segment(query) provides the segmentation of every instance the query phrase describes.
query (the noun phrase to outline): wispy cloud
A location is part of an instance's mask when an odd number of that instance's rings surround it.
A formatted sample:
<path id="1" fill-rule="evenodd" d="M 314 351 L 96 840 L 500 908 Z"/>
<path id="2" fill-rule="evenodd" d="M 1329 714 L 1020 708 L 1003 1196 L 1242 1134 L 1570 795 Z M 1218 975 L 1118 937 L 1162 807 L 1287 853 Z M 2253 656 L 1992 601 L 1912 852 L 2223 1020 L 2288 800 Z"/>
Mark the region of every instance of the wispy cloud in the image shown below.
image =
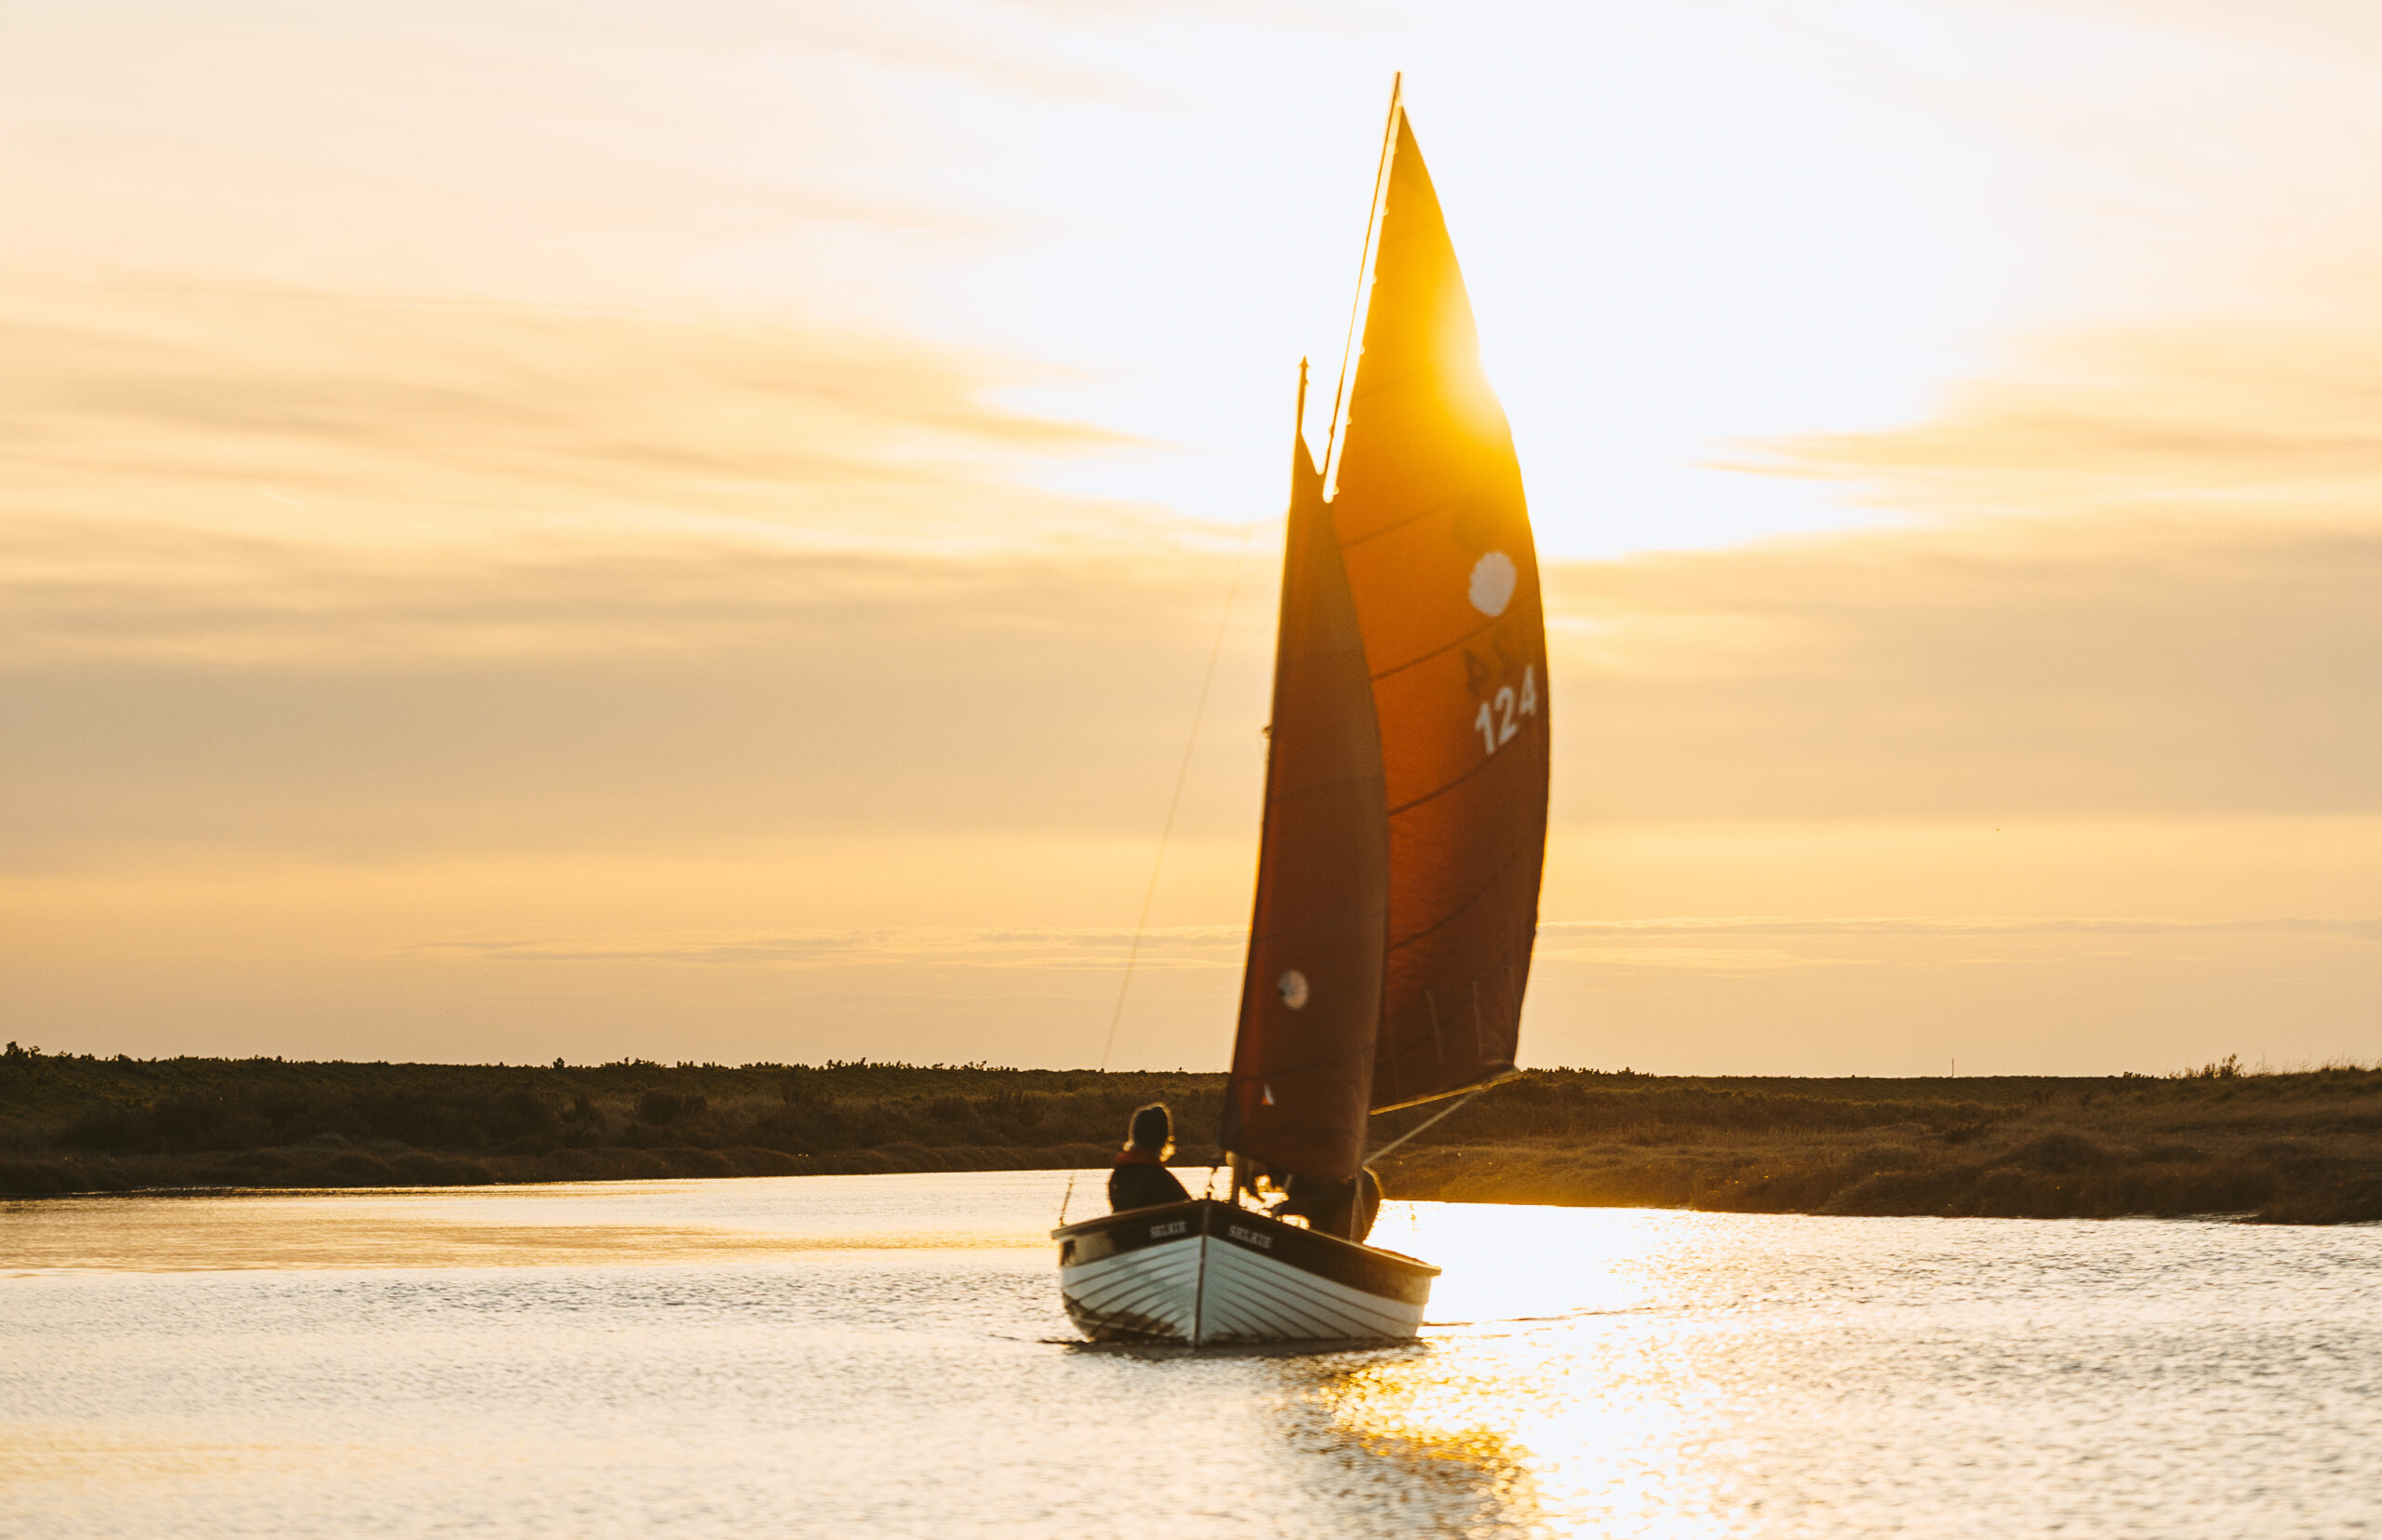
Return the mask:
<path id="1" fill-rule="evenodd" d="M 1203 534 L 1148 519 L 1095 539 L 919 553 L 772 537 L 749 530 L 698 530 L 677 538 L 614 529 L 482 544 L 357 552 L 262 534 L 51 518 L 0 521 L 0 671 L 107 664 L 314 672 L 557 663 L 708 662 L 716 666 L 789 646 L 830 648 L 839 626 L 906 637 L 886 666 L 900 669 L 899 654 L 1022 636 L 1085 641 L 1134 612 L 1147 642 L 1165 651 L 1192 647 L 1198 615 L 1213 620 L 1235 555 Z"/>
<path id="2" fill-rule="evenodd" d="M 2330 935 L 2366 941 L 2382 940 L 2382 917 L 2254 917 L 2215 919 L 2127 917 L 1944 917 L 1920 916 L 1847 917 L 1687 917 L 1611 921 L 1541 921 L 1541 942 L 1576 937 L 1613 938 L 1727 936 L 1835 937 L 1871 936 L 1904 938 L 2099 934 L 2123 935 L 2281 934 Z"/>
<path id="3" fill-rule="evenodd" d="M 419 303 L 359 296 L 154 291 L 55 295 L 37 309 L 20 295 L 0 315 L 0 342 L 12 359 L 0 396 L 10 475 L 0 514 L 244 529 L 334 544 L 416 543 L 439 535 L 484 540 L 556 525 L 689 531 L 722 520 L 859 542 L 926 529 L 943 541 L 1031 540 L 1055 524 L 1085 525 L 1085 509 L 1016 489 L 1006 477 L 1022 461 L 1116 445 L 1114 434 L 996 407 L 994 394 L 1037 378 L 1028 366 L 892 336 L 702 315 L 645 315 L 503 304 Z M 269 499 L 313 507 L 312 519 L 266 518 Z"/>
<path id="4" fill-rule="evenodd" d="M 2382 943 L 2382 917 L 2256 917 L 2207 921 L 2154 917 L 1677 917 L 1654 919 L 1542 921 L 1536 956 L 1540 961 L 1736 971 L 1785 968 L 1858 966 L 1875 959 L 1712 943 L 1756 937 L 1799 940 L 2239 935 L 2286 934 Z M 736 969 L 928 968 L 1117 971 L 1134 949 L 1135 933 L 1124 927 L 878 927 L 678 938 L 434 941 L 415 948 L 423 955 L 524 964 L 632 963 Z M 1141 934 L 1136 966 L 1156 971 L 1239 969 L 1248 931 L 1236 924 L 1156 927 Z"/>
<path id="5" fill-rule="evenodd" d="M 1701 946 L 1602 946 L 1542 948 L 1537 955 L 1539 961 L 1582 963 L 1609 968 L 1639 968 L 1733 973 L 1790 969 L 1857 967 L 1868 959 L 1804 956 L 1781 949 L 1738 948 Z"/>
<path id="6" fill-rule="evenodd" d="M 1991 372 L 1959 385 L 1926 421 L 1886 431 L 1808 435 L 1759 448 L 1732 468 L 1867 484 L 1880 502 L 1914 515 L 2161 510 L 2258 517 L 2328 516 L 2369 520 L 2382 478 L 2382 377 L 2373 362 L 2382 337 L 2370 324 L 2373 293 L 2335 287 L 2327 303 L 2303 295 L 2300 314 L 2176 318 L 2162 324 L 2082 331 L 2033 342 Z"/>
<path id="7" fill-rule="evenodd" d="M 1136 941 L 1130 928 L 900 927 L 817 931 L 659 943 L 649 937 L 630 941 L 453 942 L 426 944 L 424 953 L 471 956 L 491 961 L 523 963 L 649 963 L 744 968 L 925 967 L 1114 971 L 1122 968 Z M 1141 934 L 1135 966 L 1158 971 L 1239 968 L 1247 930 L 1230 926 L 1177 926 L 1152 929 Z"/>
<path id="8" fill-rule="evenodd" d="M 2354 811 L 2382 806 L 2373 702 L 2382 688 L 2382 523 L 2112 513 L 2047 521 L 2004 518 L 1549 569 L 1553 608 L 1586 623 L 1555 628 L 1559 805 L 1567 817 L 1984 817 Z"/>
<path id="9" fill-rule="evenodd" d="M 765 839 L 794 830 L 1144 829 L 1181 746 L 1234 557 L 1184 546 L 1146 569 L 1105 553 L 979 561 L 778 553 L 733 542 L 536 562 L 330 562 L 266 543 L 175 536 L 20 554 L 0 705 L 13 725 L 0 816 L 13 860 L 50 859 L 139 846 L 342 850 L 397 860 L 461 849 L 620 849 L 669 840 Z M 1209 743 L 1236 771 L 1205 778 L 1184 810 L 1186 833 L 1228 821 L 1244 835 L 1262 748 L 1264 607 L 1251 601 L 1235 629 Z"/>
<path id="10" fill-rule="evenodd" d="M 779 835 L 803 828 L 1137 828 L 1171 771 L 1236 553 L 1158 520 L 1000 550 L 829 549 L 729 529 L 665 540 L 610 529 L 487 548 L 351 552 L 271 534 L 24 518 L 0 531 L 0 695 L 16 730 L 1 777 L 16 851 L 222 837 L 297 850 L 362 838 L 391 856 L 500 837 L 511 848 Z M 1559 825 L 1796 820 L 2023 822 L 2369 813 L 2382 808 L 2382 745 L 2372 703 L 2382 688 L 2382 529 L 2107 517 L 1889 531 L 1601 563 L 1550 564 Z M 1235 614 L 1186 827 L 1250 838 L 1271 629 L 1265 582 L 1247 581 Z M 1247 578 L 1271 560 L 1271 535 L 1251 551 Z"/>

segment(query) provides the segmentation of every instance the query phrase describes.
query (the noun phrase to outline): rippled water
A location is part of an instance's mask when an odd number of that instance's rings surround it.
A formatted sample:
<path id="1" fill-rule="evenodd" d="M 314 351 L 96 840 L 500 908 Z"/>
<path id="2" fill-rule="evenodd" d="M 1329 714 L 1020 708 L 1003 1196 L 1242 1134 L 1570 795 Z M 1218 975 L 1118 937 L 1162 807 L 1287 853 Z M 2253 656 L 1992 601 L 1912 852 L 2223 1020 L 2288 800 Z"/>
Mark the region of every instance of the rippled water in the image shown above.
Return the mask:
<path id="1" fill-rule="evenodd" d="M 1060 1178 L 988 1172 L 0 1205 L 0 1534 L 85 1535 L 1207 1535 L 2322 1536 L 2382 1533 L 2382 1232 L 2165 1222 L 2059 1223 L 1730 1216 L 1666 1212 L 1392 1205 L 1375 1239 L 1445 1265 L 1425 1341 L 1402 1349 L 1318 1357 L 1150 1358 L 1066 1346 L 1046 1232 Z"/>

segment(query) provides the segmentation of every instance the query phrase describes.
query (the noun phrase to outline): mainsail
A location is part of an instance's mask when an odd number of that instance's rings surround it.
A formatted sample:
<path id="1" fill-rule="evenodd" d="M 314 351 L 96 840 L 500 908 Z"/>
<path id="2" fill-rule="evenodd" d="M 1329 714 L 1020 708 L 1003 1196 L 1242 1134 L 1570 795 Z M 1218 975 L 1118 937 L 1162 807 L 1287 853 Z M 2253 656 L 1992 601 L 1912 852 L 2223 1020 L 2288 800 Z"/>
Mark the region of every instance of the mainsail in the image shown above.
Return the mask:
<path id="1" fill-rule="evenodd" d="M 1474 316 L 1434 188 L 1400 105 L 1359 363 L 1351 389 L 1332 508 L 1363 636 L 1385 769 L 1390 859 L 1386 976 L 1369 1105 L 1377 1111 L 1451 1094 L 1511 1075 L 1536 921 L 1546 832 L 1549 745 L 1545 631 L 1534 548 L 1510 427 L 1480 368 Z"/>
<path id="2" fill-rule="evenodd" d="M 1383 763 L 1362 639 L 1331 514 L 1302 434 L 1295 434 L 1257 891 L 1233 1067 L 1224 1104 L 1223 1145 L 1268 1168 L 1344 1182 L 1360 1166 L 1382 998 L 1388 882 L 1388 842 Z"/>
<path id="3" fill-rule="evenodd" d="M 1329 502 L 1302 435 L 1295 439 L 1256 905 L 1221 1144 L 1268 1170 L 1345 1183 L 1360 1168 L 1369 1113 L 1446 1096 L 1510 1076 L 1536 920 L 1549 784 L 1546 647 L 1534 549 L 1509 426 L 1480 369 L 1473 316 L 1431 182 L 1401 106 L 1393 106 L 1389 163 L 1360 360 L 1350 389 L 1334 497 Z"/>

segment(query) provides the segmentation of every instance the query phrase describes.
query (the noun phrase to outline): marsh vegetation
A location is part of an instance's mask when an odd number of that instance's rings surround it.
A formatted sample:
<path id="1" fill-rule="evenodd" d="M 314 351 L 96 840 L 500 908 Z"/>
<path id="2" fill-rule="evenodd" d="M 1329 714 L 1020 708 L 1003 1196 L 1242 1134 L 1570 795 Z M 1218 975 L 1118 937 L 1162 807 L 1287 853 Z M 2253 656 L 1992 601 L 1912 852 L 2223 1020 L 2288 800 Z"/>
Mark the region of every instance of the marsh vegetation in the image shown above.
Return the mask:
<path id="1" fill-rule="evenodd" d="M 1691 1078 L 1545 1072 L 1496 1090 L 1392 1157 L 1384 1172 L 1394 1193 L 1461 1200 L 1687 1207 L 1729 1212 L 2063 1218 L 2226 1213 L 2295 1224 L 2382 1220 L 2382 1071 L 2346 1065 L 2292 1073 L 2249 1074 L 2230 1061 L 2179 1076 L 1877 1079 Z"/>
<path id="2" fill-rule="evenodd" d="M 1185 1141 L 1179 1163 L 1205 1166 L 1216 1153 L 1196 1141 L 1217 1123 L 1223 1076 L 871 1064 L 445 1065 L 195 1059 L 147 1060 L 47 1054 L 11 1045 L 0 1057 L 0 1191 L 26 1195 L 165 1188 L 419 1185 L 643 1177 L 1041 1168 L 1105 1164 L 1131 1107 L 1157 1098 L 1172 1103 Z M 2228 1060 L 2180 1077 L 1931 1078 L 1679 1078 L 1569 1069 L 1533 1071 L 1461 1108 L 1382 1162 L 1393 1195 L 1461 1200 L 1675 1206 L 1737 1212 L 2095 1217 L 2224 1212 L 2300 1224 L 2382 1219 L 2382 1070 L 2350 1066 L 2255 1074 Z M 1379 1119 L 1384 1141 L 1438 1109 L 1425 1107 Z"/>

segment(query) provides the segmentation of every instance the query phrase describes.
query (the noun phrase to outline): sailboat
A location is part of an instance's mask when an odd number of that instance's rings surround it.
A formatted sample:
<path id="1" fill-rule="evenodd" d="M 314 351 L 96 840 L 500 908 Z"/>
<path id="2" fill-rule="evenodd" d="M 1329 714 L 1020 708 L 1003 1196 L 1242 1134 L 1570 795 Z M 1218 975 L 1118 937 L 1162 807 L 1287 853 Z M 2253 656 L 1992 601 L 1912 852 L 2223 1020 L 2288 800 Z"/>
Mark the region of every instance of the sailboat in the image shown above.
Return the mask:
<path id="1" fill-rule="evenodd" d="M 1481 370 L 1474 317 L 1436 193 L 1395 85 L 1359 275 L 1372 278 L 1354 378 L 1344 364 L 1320 470 L 1305 438 L 1305 368 L 1301 366 L 1255 904 L 1220 1140 L 1236 1172 L 1232 1194 L 1117 1212 L 1057 1228 L 1062 1296 L 1073 1321 L 1092 1340 L 1197 1346 L 1411 1339 L 1421 1326 L 1439 1266 L 1366 1243 L 1369 1117 L 1476 1092 L 1513 1077 L 1544 862 L 1549 760 L 1545 628 L 1534 550 L 1510 427 Z M 1345 1195 L 1332 1221 L 1300 1224 L 1251 1204 L 1268 1184 Z"/>

